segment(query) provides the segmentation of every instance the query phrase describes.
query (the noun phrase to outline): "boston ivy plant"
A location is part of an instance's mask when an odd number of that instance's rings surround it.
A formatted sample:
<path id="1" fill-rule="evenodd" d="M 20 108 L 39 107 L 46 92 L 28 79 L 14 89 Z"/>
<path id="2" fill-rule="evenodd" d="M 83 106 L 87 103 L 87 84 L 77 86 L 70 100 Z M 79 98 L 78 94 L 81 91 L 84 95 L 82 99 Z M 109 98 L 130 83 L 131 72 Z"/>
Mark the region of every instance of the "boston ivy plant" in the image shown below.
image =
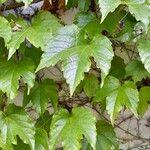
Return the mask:
<path id="1" fill-rule="evenodd" d="M 150 20 L 150 0 L 68 0 L 48 1 L 44 0 L 43 7 L 27 19 L 20 14 L 14 15 L 0 15 L 0 115 L 0 148 L 3 150 L 18 150 L 22 149 L 29 150 L 53 150 L 61 147 L 65 150 L 104 150 L 119 149 L 119 144 L 113 128 L 115 125 L 115 121 L 123 108 L 128 109 L 137 117 L 142 117 L 147 109 L 150 98 L 150 28 L 149 24 Z M 73 22 L 70 26 L 60 19 L 63 12 L 64 11 L 74 7 L 79 7 Z M 30 0 L 16 0 L 13 7 L 4 0 L 0 0 L 0 9 L 5 5 L 7 9 L 15 9 L 23 4 L 25 8 L 36 1 Z M 64 77 L 61 81 L 55 80 L 46 76 L 46 72 L 50 67 L 58 70 Z M 23 105 L 19 106 L 15 101 L 21 90 L 23 94 L 23 100 L 18 96 Z M 106 119 L 103 113 L 108 112 L 110 118 Z M 100 114 L 96 117 L 96 113 Z M 37 114 L 35 118 L 33 114 Z"/>

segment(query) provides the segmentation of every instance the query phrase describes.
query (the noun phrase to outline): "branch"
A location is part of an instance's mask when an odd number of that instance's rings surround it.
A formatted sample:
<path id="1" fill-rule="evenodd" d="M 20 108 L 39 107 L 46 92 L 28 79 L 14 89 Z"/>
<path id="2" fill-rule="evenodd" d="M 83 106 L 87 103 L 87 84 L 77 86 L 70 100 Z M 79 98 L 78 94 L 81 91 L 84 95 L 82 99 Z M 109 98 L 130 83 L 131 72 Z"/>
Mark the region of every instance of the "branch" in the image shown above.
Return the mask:
<path id="1" fill-rule="evenodd" d="M 0 6 L 0 11 L 4 11 L 14 9 L 21 7 L 25 6 L 24 5 L 24 3 L 22 2 L 20 3 L 15 3 L 11 4 L 13 3 L 7 5 L 6 3 L 6 5 L 4 4 Z M 37 3 L 41 1 L 44 1 L 42 0 L 33 0 L 32 4 Z"/>

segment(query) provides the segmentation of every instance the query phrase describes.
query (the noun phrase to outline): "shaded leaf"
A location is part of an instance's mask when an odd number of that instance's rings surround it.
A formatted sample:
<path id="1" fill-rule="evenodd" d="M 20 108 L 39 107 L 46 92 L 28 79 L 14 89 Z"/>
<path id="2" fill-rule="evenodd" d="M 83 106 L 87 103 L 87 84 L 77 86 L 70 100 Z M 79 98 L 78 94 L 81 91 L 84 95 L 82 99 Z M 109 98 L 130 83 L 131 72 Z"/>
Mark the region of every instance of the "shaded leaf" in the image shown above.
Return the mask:
<path id="1" fill-rule="evenodd" d="M 13 145 L 13 149 L 16 150 L 31 150 L 31 149 L 28 144 L 23 143 L 23 141 L 19 138 L 17 138 L 17 145 Z"/>
<path id="2" fill-rule="evenodd" d="M 50 126 L 52 118 L 52 114 L 51 116 L 48 111 L 44 111 L 46 112 L 40 116 L 37 120 L 35 126 L 36 128 L 40 128 L 44 129 L 47 133 L 48 135 L 50 131 Z"/>
<path id="3" fill-rule="evenodd" d="M 141 81 L 143 79 L 148 77 L 149 75 L 150 77 L 150 75 L 144 67 L 144 66 L 141 61 L 135 60 L 133 60 L 129 62 L 126 67 L 126 75 L 128 76 L 132 76 L 134 81 L 134 82 Z"/>
<path id="4" fill-rule="evenodd" d="M 149 16 L 150 18 L 150 12 L 149 5 L 145 3 L 147 2 L 144 0 L 125 0 L 125 4 L 128 5 L 130 13 L 134 15 L 137 21 L 140 21 L 144 23 L 147 30 L 150 21 Z"/>
<path id="5" fill-rule="evenodd" d="M 52 104 L 55 109 L 57 109 L 58 99 L 57 91 L 56 89 L 56 85 L 53 80 L 47 79 L 45 79 L 45 80 L 38 83 L 37 81 L 34 86 L 31 90 L 29 95 L 26 97 L 25 98 L 25 102 L 27 98 L 28 103 L 30 101 L 31 101 L 33 105 L 33 106 L 39 114 L 44 113 L 47 108 L 48 104 L 48 103 L 51 99 Z"/>
<path id="6" fill-rule="evenodd" d="M 13 104 L 12 104 L 10 105 L 9 105 L 4 113 L 2 112 L 0 112 L 0 128 L 1 134 L 0 132 L 0 137 L 2 137 L 2 144 L 3 142 L 4 146 L 8 146 L 13 144 L 16 145 L 17 143 L 17 135 L 22 139 L 24 143 L 29 144 L 32 150 L 34 150 L 35 143 L 34 138 L 34 126 L 29 117 L 24 110 L 20 107 L 18 107 Z"/>
<path id="7" fill-rule="evenodd" d="M 111 12 L 115 11 L 115 9 L 121 4 L 121 0 L 98 0 L 98 2 L 100 6 L 100 10 L 102 14 L 101 23 L 102 23 L 110 11 Z"/>
<path id="8" fill-rule="evenodd" d="M 83 138 L 83 134 L 87 139 L 88 141 L 95 150 L 96 142 L 96 135 L 95 118 L 88 109 L 82 107 L 78 107 L 73 109 L 71 115 L 67 110 L 63 109 L 62 109 L 53 116 L 53 118 L 51 126 L 50 137 L 51 137 L 50 144 L 50 149 L 53 150 L 55 149 L 57 143 L 60 139 L 60 138 L 62 139 L 62 143 L 64 150 L 74 149 L 75 150 L 79 150 L 81 147 L 81 139 Z"/>
<path id="9" fill-rule="evenodd" d="M 37 130 L 36 128 L 35 139 L 35 150 L 49 150 L 48 136 L 45 130 L 40 128 L 38 128 Z"/>
<path id="10" fill-rule="evenodd" d="M 142 117 L 148 108 L 148 103 L 150 100 L 150 87 L 146 86 L 145 86 L 141 88 L 139 92 L 139 98 L 140 100 L 139 101 L 138 112 Z"/>
<path id="11" fill-rule="evenodd" d="M 11 99 L 15 98 L 16 97 L 18 92 L 17 91 L 19 87 L 19 82 L 18 80 L 22 77 L 24 82 L 28 84 L 28 94 L 31 87 L 32 89 L 34 82 L 35 76 L 33 72 L 34 72 L 34 65 L 32 61 L 33 60 L 27 59 L 27 58 L 20 61 L 21 62 L 16 62 L 16 61 L 12 59 L 8 61 L 3 58 L 3 59 L 0 60 L 0 88 L 4 93 L 6 92 L 8 97 Z"/>
<path id="12" fill-rule="evenodd" d="M 111 66 L 111 67 L 109 75 L 113 76 L 119 79 L 125 78 L 124 77 L 126 72 L 125 71 L 125 64 L 123 59 L 117 56 L 115 56 L 112 61 Z"/>
<path id="13" fill-rule="evenodd" d="M 117 138 L 113 129 L 111 125 L 108 123 L 104 121 L 98 121 L 97 124 L 97 139 L 96 150 L 109 150 L 113 149 L 117 150 L 119 145 L 118 140 L 117 142 Z"/>

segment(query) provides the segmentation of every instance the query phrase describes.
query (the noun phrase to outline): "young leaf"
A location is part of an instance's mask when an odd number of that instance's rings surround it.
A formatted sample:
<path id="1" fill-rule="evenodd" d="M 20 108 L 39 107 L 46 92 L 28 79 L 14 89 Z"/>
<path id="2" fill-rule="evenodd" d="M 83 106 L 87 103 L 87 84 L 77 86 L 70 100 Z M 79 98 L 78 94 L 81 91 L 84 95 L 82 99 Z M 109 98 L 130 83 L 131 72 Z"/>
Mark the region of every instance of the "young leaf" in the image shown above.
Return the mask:
<path id="1" fill-rule="evenodd" d="M 12 104 L 8 106 L 5 112 L 0 112 L 0 137 L 2 138 L 2 142 L 5 147 L 6 145 L 6 147 L 13 144 L 16 145 L 17 143 L 17 134 L 23 141 L 23 142 L 30 145 L 31 150 L 34 150 L 35 145 L 34 136 L 35 132 L 34 129 L 34 125 L 31 121 L 29 117 L 24 110 L 20 107 L 18 107 L 13 104 Z"/>
<path id="2" fill-rule="evenodd" d="M 40 128 L 38 128 L 37 130 L 36 128 L 35 139 L 35 150 L 49 150 L 49 147 L 48 136 L 45 130 Z"/>
<path id="3" fill-rule="evenodd" d="M 45 80 L 38 83 L 36 82 L 34 86 L 31 90 L 29 95 L 26 97 L 24 98 L 28 100 L 26 101 L 28 101 L 32 100 L 31 101 L 34 107 L 39 114 L 43 114 L 47 108 L 49 100 L 51 100 L 52 104 L 54 107 L 55 110 L 57 108 L 58 98 L 56 87 L 56 85 L 53 80 L 47 79 L 45 79 Z"/>
<path id="4" fill-rule="evenodd" d="M 146 86 L 144 88 L 143 86 L 140 90 L 139 95 L 140 102 L 139 100 L 138 111 L 138 113 L 142 116 L 143 116 L 148 107 L 148 103 L 150 100 L 150 87 Z"/>
<path id="5" fill-rule="evenodd" d="M 110 11 L 111 12 L 115 11 L 115 9 L 121 4 L 121 0 L 98 0 L 98 2 L 100 6 L 100 10 L 102 14 L 101 23 L 102 23 Z"/>
<path id="6" fill-rule="evenodd" d="M 107 80 L 106 85 L 104 84 L 103 88 L 99 89 L 97 95 L 98 93 L 97 99 L 99 98 L 100 100 L 106 98 L 106 108 L 110 117 L 112 124 L 114 124 L 114 121 L 117 115 L 121 110 L 123 106 L 125 106 L 131 110 L 134 114 L 135 116 L 139 116 L 137 114 L 137 110 L 139 98 L 138 92 L 134 83 L 129 81 L 125 82 L 123 85 L 119 85 L 117 79 L 113 77 L 109 77 L 105 80 Z M 115 86 L 114 88 L 112 85 L 112 81 Z M 108 87 L 107 91 L 104 90 Z M 104 93 L 102 92 L 104 91 L 106 92 Z"/>
<path id="7" fill-rule="evenodd" d="M 150 73 L 150 50 L 149 52 L 150 45 L 150 41 L 142 39 L 141 40 L 140 38 L 139 43 L 138 49 L 141 60 L 144 65 L 144 66 L 149 73 Z"/>
<path id="8" fill-rule="evenodd" d="M 95 150 L 96 142 L 96 135 L 95 118 L 88 109 L 80 107 L 77 108 L 74 108 L 70 114 L 66 109 L 62 109 L 53 116 L 50 132 L 50 149 L 53 150 L 55 149 L 57 143 L 60 138 L 62 139 L 62 144 L 65 150 L 73 149 L 74 150 L 80 150 L 81 146 L 81 139 L 83 138 L 83 134 L 93 148 Z"/>
<path id="9" fill-rule="evenodd" d="M 11 57 L 20 46 L 20 45 L 25 39 L 25 38 L 30 42 L 36 47 L 38 48 L 39 47 L 43 48 L 47 43 L 50 39 L 54 33 L 54 31 L 55 33 L 60 26 L 61 26 L 57 18 L 48 12 L 44 11 L 40 11 L 32 20 L 31 24 L 28 22 L 24 22 L 26 21 L 21 20 L 18 22 L 15 23 L 19 26 L 20 26 L 21 30 L 19 30 L 15 32 L 14 33 L 11 40 L 7 45 L 7 47 L 9 50 L 9 54 L 8 58 L 12 58 Z"/>
<path id="10" fill-rule="evenodd" d="M 97 137 L 96 150 L 109 150 L 113 149 L 117 150 L 119 145 L 117 139 L 117 138 L 113 129 L 111 125 L 108 123 L 104 121 L 98 121 L 96 126 L 97 128 Z"/>
<path id="11" fill-rule="evenodd" d="M 144 66 L 141 61 L 135 60 L 133 60 L 129 62 L 126 67 L 126 75 L 128 76 L 132 76 L 134 81 L 135 82 L 140 81 L 144 78 L 146 78 L 150 76 L 150 75 L 144 67 Z"/>
<path id="12" fill-rule="evenodd" d="M 97 88 L 98 90 L 99 85 L 99 81 L 98 80 L 94 75 L 90 74 L 91 75 L 87 75 L 84 80 L 84 84 L 83 88 L 86 95 L 91 98 L 91 97 L 95 96 L 96 92 Z"/>
<path id="13" fill-rule="evenodd" d="M 11 28 L 9 23 L 5 18 L 0 16 L 0 37 L 4 38 L 5 43 L 9 42 L 9 40 L 10 40 L 12 35 Z"/>
<path id="14" fill-rule="evenodd" d="M 18 80 L 22 77 L 24 81 L 24 82 L 28 84 L 28 94 L 30 90 L 33 87 L 34 83 L 35 76 L 34 71 L 34 65 L 32 61 L 32 60 L 26 58 L 19 62 L 16 62 L 16 61 L 12 59 L 8 61 L 4 59 L 1 59 L 0 62 L 0 88 L 4 93 L 6 92 L 8 97 L 11 99 L 14 99 L 17 95 L 18 92 L 17 91 L 19 87 L 19 82 Z"/>

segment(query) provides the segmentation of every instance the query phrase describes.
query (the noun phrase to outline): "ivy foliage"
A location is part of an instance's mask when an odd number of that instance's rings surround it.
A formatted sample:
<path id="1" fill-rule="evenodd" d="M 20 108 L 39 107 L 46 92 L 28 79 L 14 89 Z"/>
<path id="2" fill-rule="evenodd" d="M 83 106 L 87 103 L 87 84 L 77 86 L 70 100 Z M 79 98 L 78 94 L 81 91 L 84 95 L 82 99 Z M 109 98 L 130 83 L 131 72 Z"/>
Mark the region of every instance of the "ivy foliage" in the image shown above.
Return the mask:
<path id="1" fill-rule="evenodd" d="M 0 17 L 0 113 L 0 148 L 3 150 L 16 150 L 20 149 L 31 150 L 53 150 L 61 146 L 65 150 L 104 150 L 119 149 L 119 144 L 116 135 L 114 131 L 115 121 L 122 109 L 128 109 L 137 117 L 142 117 L 147 110 L 150 98 L 150 28 L 149 24 L 150 20 L 150 5 L 149 0 L 72 0 L 63 0 L 58 2 L 58 9 L 64 5 L 63 11 L 75 7 L 79 8 L 72 24 L 68 25 L 63 22 L 60 18 L 60 12 L 50 10 L 55 8 L 54 2 L 49 2 L 50 9 L 38 10 L 38 12 L 26 19 L 19 14 L 6 16 L 1 14 Z M 45 72 L 50 69 L 55 69 L 63 74 L 64 79 L 60 81 L 46 76 Z M 26 9 L 34 0 L 16 0 L 16 3 L 23 2 Z M 102 120 L 100 116 L 104 116 L 103 112 L 107 112 L 111 118 Z M 0 0 L 0 7 L 10 5 L 4 0 Z M 19 107 L 14 100 L 18 97 L 22 104 Z M 23 92 L 23 99 L 18 95 Z M 98 116 L 94 115 L 99 112 Z M 37 114 L 35 118 L 33 114 Z"/>

